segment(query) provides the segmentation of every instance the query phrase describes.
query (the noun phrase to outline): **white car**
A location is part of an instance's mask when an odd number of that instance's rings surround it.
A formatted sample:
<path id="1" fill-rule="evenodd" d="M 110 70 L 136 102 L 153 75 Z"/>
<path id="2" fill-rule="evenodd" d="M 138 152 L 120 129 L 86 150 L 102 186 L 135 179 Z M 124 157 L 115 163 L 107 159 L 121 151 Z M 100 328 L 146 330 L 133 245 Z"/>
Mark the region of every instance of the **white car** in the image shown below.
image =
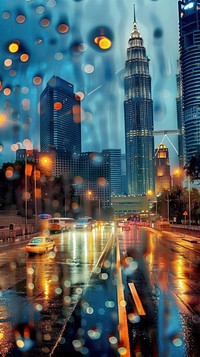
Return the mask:
<path id="1" fill-rule="evenodd" d="M 78 230 L 91 230 L 92 228 L 92 221 L 93 221 L 91 217 L 82 217 L 78 219 L 75 224 L 75 229 Z"/>

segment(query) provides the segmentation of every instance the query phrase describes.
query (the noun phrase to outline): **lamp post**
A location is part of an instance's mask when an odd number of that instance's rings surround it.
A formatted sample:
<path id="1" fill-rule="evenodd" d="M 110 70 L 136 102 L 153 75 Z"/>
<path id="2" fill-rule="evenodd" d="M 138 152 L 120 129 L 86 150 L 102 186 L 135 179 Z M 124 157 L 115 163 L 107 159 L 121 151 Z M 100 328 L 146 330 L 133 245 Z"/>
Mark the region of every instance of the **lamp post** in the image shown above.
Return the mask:
<path id="1" fill-rule="evenodd" d="M 148 204 L 148 219 L 150 222 L 150 208 L 151 198 L 153 194 L 153 191 L 149 189 L 147 192 Z"/>
<path id="2" fill-rule="evenodd" d="M 188 212 L 189 210 L 188 214 L 189 222 L 188 221 L 189 225 L 191 225 L 191 189 L 190 191 L 191 187 L 191 182 L 189 174 L 188 176 Z"/>
<path id="3" fill-rule="evenodd" d="M 28 187 L 27 176 L 27 154 L 25 150 L 25 171 L 24 169 L 25 177 L 25 190 L 24 194 L 25 204 L 25 235 L 26 237 L 27 223 L 27 219 L 28 203 L 27 188 Z"/>
<path id="4" fill-rule="evenodd" d="M 34 176 L 34 197 L 35 213 L 35 232 L 37 228 L 37 217 L 38 213 L 37 206 L 37 181 L 36 183 L 37 179 L 36 166 L 34 163 L 34 172 L 33 170 Z"/>
<path id="5" fill-rule="evenodd" d="M 169 194 L 167 194 L 167 216 L 168 222 L 170 217 L 170 213 L 169 200 L 170 202 L 169 198 Z"/>

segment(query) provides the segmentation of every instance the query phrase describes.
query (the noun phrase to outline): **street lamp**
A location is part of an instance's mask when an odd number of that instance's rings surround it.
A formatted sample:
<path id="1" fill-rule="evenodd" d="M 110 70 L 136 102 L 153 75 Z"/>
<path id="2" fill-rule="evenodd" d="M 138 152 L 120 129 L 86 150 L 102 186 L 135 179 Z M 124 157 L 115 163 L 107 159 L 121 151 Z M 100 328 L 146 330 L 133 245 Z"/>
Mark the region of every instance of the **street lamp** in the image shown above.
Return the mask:
<path id="1" fill-rule="evenodd" d="M 179 186 L 180 187 L 182 186 L 183 174 L 182 170 L 179 168 L 175 169 L 175 170 L 173 174 L 173 187 Z"/>
<path id="2" fill-rule="evenodd" d="M 188 212 L 189 210 L 188 215 L 189 221 L 189 225 L 191 225 L 191 182 L 189 174 L 188 177 Z"/>

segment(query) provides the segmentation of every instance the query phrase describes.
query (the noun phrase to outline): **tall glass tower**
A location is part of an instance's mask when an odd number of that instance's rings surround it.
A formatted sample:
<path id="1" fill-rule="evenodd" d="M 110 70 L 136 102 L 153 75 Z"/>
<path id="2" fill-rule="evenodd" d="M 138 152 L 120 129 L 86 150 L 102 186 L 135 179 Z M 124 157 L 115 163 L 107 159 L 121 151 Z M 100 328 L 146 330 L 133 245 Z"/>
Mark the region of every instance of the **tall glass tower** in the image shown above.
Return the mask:
<path id="1" fill-rule="evenodd" d="M 73 85 L 69 83 L 57 76 L 53 76 L 48 82 L 46 87 L 40 97 L 40 148 L 43 153 L 53 149 L 57 151 L 57 156 L 71 156 L 76 153 L 77 154 L 81 154 L 81 120 L 80 116 L 81 112 L 80 107 L 80 99 L 74 92 Z"/>
<path id="2" fill-rule="evenodd" d="M 176 73 L 177 91 L 176 104 L 177 112 L 177 124 L 179 132 L 178 138 L 178 142 L 179 162 L 179 167 L 182 168 L 184 167 L 186 163 L 185 154 L 185 141 L 184 122 L 183 103 L 183 97 L 182 82 L 182 78 L 180 60 L 178 60 L 177 63 L 177 75 Z"/>
<path id="3" fill-rule="evenodd" d="M 179 30 L 180 52 L 181 69 L 183 92 L 183 109 L 185 132 L 186 164 L 189 162 L 191 157 L 195 155 L 200 145 L 200 0 L 179 0 Z"/>
<path id="4" fill-rule="evenodd" d="M 125 66 L 124 91 L 125 91 L 124 111 L 125 121 L 125 137 L 126 157 L 127 173 L 128 195 L 146 195 L 149 189 L 154 191 L 154 148 L 153 125 L 153 104 L 151 96 L 151 78 L 149 74 L 149 59 L 146 53 L 146 50 L 143 44 L 143 40 L 137 28 L 135 9 L 134 7 L 134 19 L 133 28 L 128 42 L 127 55 Z"/>

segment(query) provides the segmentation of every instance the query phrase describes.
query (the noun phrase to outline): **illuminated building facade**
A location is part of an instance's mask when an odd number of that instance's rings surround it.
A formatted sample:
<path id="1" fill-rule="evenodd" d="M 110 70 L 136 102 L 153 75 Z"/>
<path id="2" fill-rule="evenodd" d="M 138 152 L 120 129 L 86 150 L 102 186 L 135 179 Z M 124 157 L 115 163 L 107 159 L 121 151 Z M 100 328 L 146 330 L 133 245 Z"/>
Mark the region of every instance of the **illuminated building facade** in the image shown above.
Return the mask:
<path id="1" fill-rule="evenodd" d="M 181 68 L 183 91 L 183 107 L 184 117 L 185 135 L 186 157 L 186 163 L 188 163 L 191 157 L 195 155 L 200 144 L 200 71 L 200 0 L 179 0 L 179 30 L 180 54 Z"/>
<path id="2" fill-rule="evenodd" d="M 154 191 L 154 148 L 153 125 L 153 104 L 151 96 L 151 78 L 149 74 L 149 59 L 146 53 L 146 50 L 143 44 L 143 40 L 137 28 L 135 13 L 134 10 L 134 19 L 133 28 L 128 42 L 127 55 L 125 66 L 124 91 L 125 93 L 124 107 L 125 127 L 125 138 L 126 158 L 128 195 L 145 195 L 149 189 Z"/>
<path id="3" fill-rule="evenodd" d="M 80 108 L 80 99 L 76 94 L 75 96 L 73 85 L 65 81 L 59 77 L 53 76 L 48 82 L 46 87 L 40 97 L 40 148 L 43 153 L 53 149 L 57 151 L 57 156 L 70 156 L 81 153 L 81 131 Z"/>
<path id="4" fill-rule="evenodd" d="M 177 117 L 177 126 L 179 131 L 178 140 L 178 153 L 179 163 L 179 167 L 182 168 L 184 167 L 186 163 L 185 152 L 185 140 L 184 121 L 183 102 L 182 80 L 180 61 L 178 61 L 177 72 L 176 78 L 177 84 L 177 95 L 176 99 Z"/>
<path id="5" fill-rule="evenodd" d="M 171 186 L 170 166 L 168 149 L 165 145 L 161 144 L 160 144 L 155 151 L 155 193 L 156 195 L 160 194 L 164 190 L 170 190 Z"/>
<path id="6" fill-rule="evenodd" d="M 103 150 L 102 152 L 104 159 L 107 163 L 108 168 L 109 172 L 109 177 L 110 187 L 111 197 L 114 196 L 121 195 L 122 191 L 122 179 L 121 160 L 121 150 L 119 149 L 106 149 L 108 150 Z"/>

